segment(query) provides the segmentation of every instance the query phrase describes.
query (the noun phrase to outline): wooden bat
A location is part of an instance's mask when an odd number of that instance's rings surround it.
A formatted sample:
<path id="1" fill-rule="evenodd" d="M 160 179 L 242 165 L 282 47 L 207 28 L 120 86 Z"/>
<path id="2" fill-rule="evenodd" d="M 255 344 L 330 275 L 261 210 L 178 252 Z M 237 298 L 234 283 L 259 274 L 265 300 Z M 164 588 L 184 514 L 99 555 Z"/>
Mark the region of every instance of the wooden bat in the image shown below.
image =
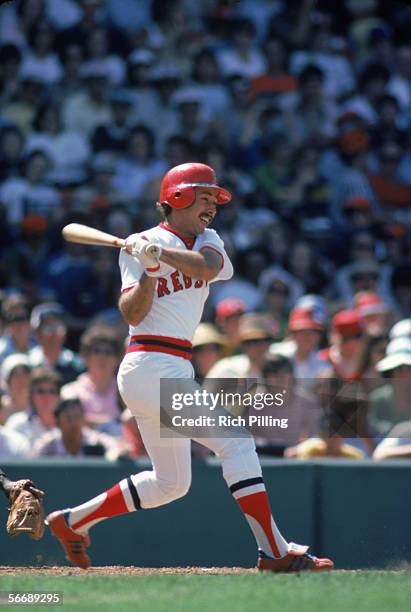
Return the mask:
<path id="1" fill-rule="evenodd" d="M 92 245 L 107 246 L 121 248 L 125 246 L 125 241 L 122 239 L 110 234 L 94 228 L 82 224 L 72 223 L 65 226 L 62 231 L 62 234 L 65 240 L 69 242 Z"/>

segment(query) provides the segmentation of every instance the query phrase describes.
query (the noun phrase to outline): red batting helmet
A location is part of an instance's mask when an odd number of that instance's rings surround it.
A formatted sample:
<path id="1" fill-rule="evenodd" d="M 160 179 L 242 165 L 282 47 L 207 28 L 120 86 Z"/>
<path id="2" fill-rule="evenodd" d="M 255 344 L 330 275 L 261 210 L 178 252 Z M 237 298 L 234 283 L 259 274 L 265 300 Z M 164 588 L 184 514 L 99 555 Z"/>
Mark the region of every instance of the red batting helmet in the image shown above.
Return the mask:
<path id="1" fill-rule="evenodd" d="M 232 196 L 229 192 L 216 184 L 216 176 L 214 171 L 210 166 L 200 163 L 186 163 L 174 167 L 169 170 L 163 178 L 160 190 L 160 203 L 165 204 L 177 209 L 185 208 L 189 206 L 194 202 L 195 196 L 195 187 L 201 187 L 216 190 L 217 204 L 224 204 L 229 202 Z"/>

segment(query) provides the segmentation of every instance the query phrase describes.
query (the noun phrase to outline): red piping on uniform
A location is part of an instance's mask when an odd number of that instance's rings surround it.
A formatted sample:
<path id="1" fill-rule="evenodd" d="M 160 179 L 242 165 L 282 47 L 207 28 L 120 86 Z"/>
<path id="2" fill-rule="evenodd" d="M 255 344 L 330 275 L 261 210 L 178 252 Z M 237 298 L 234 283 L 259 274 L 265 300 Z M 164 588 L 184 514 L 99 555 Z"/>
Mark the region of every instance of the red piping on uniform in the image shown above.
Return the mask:
<path id="1" fill-rule="evenodd" d="M 162 222 L 158 225 L 163 229 L 164 229 L 177 236 L 184 243 L 187 248 L 187 249 L 191 250 L 193 247 L 196 239 L 195 238 L 189 239 L 183 237 L 178 231 L 174 229 Z"/>

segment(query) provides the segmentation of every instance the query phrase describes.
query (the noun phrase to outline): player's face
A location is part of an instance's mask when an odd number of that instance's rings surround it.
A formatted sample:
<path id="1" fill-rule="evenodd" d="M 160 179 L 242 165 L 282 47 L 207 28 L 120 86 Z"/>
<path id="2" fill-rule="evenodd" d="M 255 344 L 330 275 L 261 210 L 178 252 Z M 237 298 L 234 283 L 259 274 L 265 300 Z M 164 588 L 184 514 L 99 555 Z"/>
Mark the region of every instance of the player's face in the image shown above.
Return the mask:
<path id="1" fill-rule="evenodd" d="M 196 196 L 193 204 L 186 208 L 178 211 L 179 221 L 180 228 L 188 234 L 194 236 L 201 234 L 212 222 L 216 214 L 217 200 L 214 190 L 210 189 L 195 188 Z"/>

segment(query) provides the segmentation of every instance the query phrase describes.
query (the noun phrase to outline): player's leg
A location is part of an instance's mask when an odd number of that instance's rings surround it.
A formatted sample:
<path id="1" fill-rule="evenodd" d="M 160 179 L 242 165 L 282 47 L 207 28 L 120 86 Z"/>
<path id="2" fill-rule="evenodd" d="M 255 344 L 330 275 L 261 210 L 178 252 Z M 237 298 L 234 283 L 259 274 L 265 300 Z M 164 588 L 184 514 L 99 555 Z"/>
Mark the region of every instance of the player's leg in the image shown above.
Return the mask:
<path id="1" fill-rule="evenodd" d="M 237 438 L 225 438 L 199 438 L 195 440 L 213 451 L 219 458 L 222 464 L 223 476 L 231 492 L 244 514 L 252 530 L 257 542 L 259 550 L 272 557 L 280 557 L 287 554 L 289 546 L 287 542 L 280 532 L 272 516 L 269 502 L 262 475 L 261 467 L 256 451 L 254 441 L 251 437 Z"/>
<path id="2" fill-rule="evenodd" d="M 152 463 L 153 469 L 133 474 L 124 479 L 105 492 L 77 506 L 66 510 L 66 520 L 69 526 L 78 533 L 86 534 L 91 527 L 107 518 L 142 509 L 154 508 L 171 502 L 185 495 L 191 485 L 191 473 L 190 440 L 182 438 L 160 439 L 156 419 L 152 418 L 139 420 L 139 427 L 142 439 Z"/>
<path id="3" fill-rule="evenodd" d="M 77 506 L 53 513 L 47 517 L 52 532 L 60 540 L 70 560 L 81 567 L 88 567 L 91 563 L 84 551 L 89 542 L 88 532 L 91 527 L 107 518 L 142 509 L 156 507 L 170 502 L 186 494 L 191 482 L 191 442 L 188 438 L 178 437 L 161 438 L 160 433 L 160 420 L 159 407 L 160 401 L 159 372 L 161 368 L 160 359 L 155 360 L 152 355 L 139 353 L 127 356 L 120 369 L 118 383 L 124 400 L 137 419 L 143 442 L 153 465 L 153 469 L 128 476 L 108 490 Z M 164 375 L 177 377 L 180 373 L 172 368 Z"/>
<path id="4" fill-rule="evenodd" d="M 333 569 L 333 563 L 328 559 L 319 559 L 307 553 L 308 547 L 289 542 L 283 537 L 276 524 L 272 514 L 269 500 L 262 476 L 261 466 L 257 454 L 253 437 L 231 438 L 209 438 L 205 437 L 195 439 L 201 444 L 212 450 L 221 460 L 224 477 L 231 492 L 243 513 L 255 537 L 258 548 L 258 566 L 259 570 L 280 571 L 327 570 Z"/>

